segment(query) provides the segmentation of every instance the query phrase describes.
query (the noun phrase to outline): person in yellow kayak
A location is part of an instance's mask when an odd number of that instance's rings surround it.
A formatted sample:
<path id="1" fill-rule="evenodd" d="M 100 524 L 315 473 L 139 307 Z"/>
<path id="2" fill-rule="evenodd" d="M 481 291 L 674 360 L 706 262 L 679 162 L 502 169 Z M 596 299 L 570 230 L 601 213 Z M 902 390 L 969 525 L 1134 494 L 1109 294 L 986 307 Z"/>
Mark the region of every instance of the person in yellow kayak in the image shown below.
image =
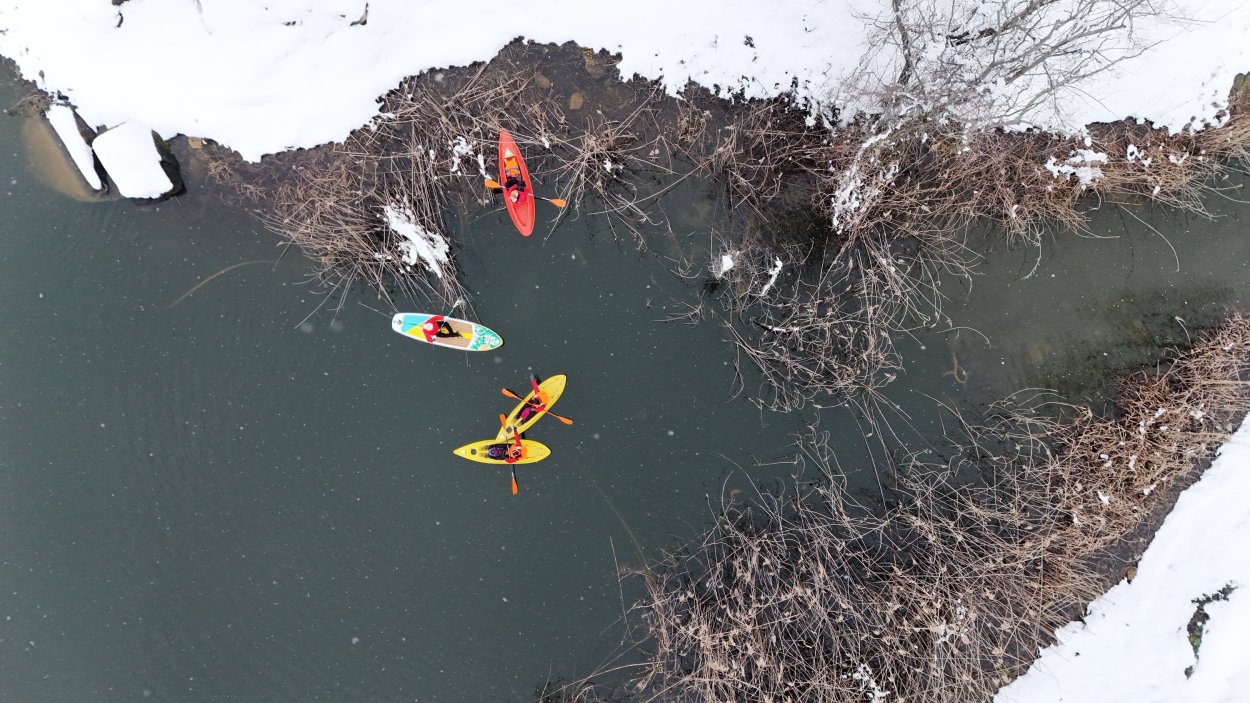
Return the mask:
<path id="1" fill-rule="evenodd" d="M 533 391 L 532 396 L 528 399 L 517 420 L 517 424 L 523 424 L 530 418 L 546 410 L 546 395 L 541 391 L 537 381 L 537 377 L 531 374 L 530 378 Z"/>
<path id="2" fill-rule="evenodd" d="M 507 442 L 493 444 L 486 446 L 486 456 L 492 459 L 501 460 L 509 464 L 515 463 L 524 457 L 525 451 L 518 434 L 514 432 L 515 441 L 511 443 Z"/>
<path id="3" fill-rule="evenodd" d="M 506 179 L 503 185 L 506 195 L 513 204 L 522 204 L 528 195 L 527 190 L 527 185 L 522 178 L 522 173 L 518 159 L 511 149 L 505 149 L 504 160 Z"/>

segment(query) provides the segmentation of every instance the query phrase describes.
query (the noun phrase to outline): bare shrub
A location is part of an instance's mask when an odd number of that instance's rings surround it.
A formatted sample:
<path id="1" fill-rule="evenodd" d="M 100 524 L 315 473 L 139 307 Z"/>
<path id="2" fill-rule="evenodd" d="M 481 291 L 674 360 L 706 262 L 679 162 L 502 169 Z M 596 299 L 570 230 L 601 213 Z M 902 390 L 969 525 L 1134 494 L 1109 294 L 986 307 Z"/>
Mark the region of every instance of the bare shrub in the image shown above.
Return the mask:
<path id="1" fill-rule="evenodd" d="M 610 108 L 613 119 L 597 108 L 568 113 L 531 81 L 531 72 L 525 68 L 527 45 L 516 42 L 490 63 L 410 77 L 381 99 L 380 114 L 369 124 L 352 132 L 342 143 L 268 156 L 259 164 L 242 163 L 235 155 L 211 145 L 202 152 L 210 176 L 250 201 L 272 201 L 272 207 L 258 212 L 272 230 L 300 247 L 315 264 L 314 278 L 329 291 L 342 290 L 360 280 L 387 296 L 397 291 L 417 298 L 446 303 L 464 295 L 452 255 L 436 264 L 412 258 L 411 247 L 387 220 L 387 208 L 398 208 L 411 215 L 412 225 L 433 238 L 439 249 L 455 245 L 446 213 L 489 203 L 482 180 L 495 178 L 495 145 L 499 130 L 506 127 L 526 150 L 527 160 L 541 190 L 571 202 L 566 212 L 579 212 L 587 200 L 603 203 L 593 214 L 615 215 L 644 244 L 636 223 L 649 222 L 645 203 L 658 195 L 640 191 L 631 175 L 647 171 L 673 172 L 659 165 L 661 139 L 655 126 L 655 103 L 665 96 L 656 84 L 645 83 L 633 90 L 609 91 L 621 99 Z"/>
<path id="2" fill-rule="evenodd" d="M 980 3 L 955 3 L 938 0 L 892 0 L 890 10 L 876 18 L 865 18 L 870 28 L 865 57 L 840 91 L 839 103 L 877 115 L 884 124 L 880 132 L 892 132 L 915 119 L 946 119 L 972 129 L 1025 122 L 1044 107 L 1062 116 L 1065 101 L 1079 91 L 1081 82 L 1143 52 L 1149 48 L 1135 26 L 1142 18 L 1161 14 L 1168 7 L 1159 0 L 998 0 Z"/>
<path id="3" fill-rule="evenodd" d="M 829 447 L 816 432 L 802 447 L 799 461 L 825 478 L 794 494 L 761 494 L 743 505 L 724 499 L 712 530 L 641 573 L 647 594 L 638 605 L 651 651 L 637 688 L 650 700 L 731 701 L 848 701 L 881 700 L 955 702 L 986 700 L 1031 663 L 1039 649 L 1109 583 L 1097 566 L 1105 554 L 1167 503 L 1168 484 L 1188 482 L 1243 416 L 1250 393 L 1250 318 L 1236 317 L 1209 340 L 1158 369 L 1125 383 L 1118 415 L 1109 419 L 1040 394 L 1002 405 L 993 425 L 969 428 L 958 461 L 938 465 L 918 456 L 904 461 L 887 510 L 881 516 L 850 500 L 842 489 Z"/>

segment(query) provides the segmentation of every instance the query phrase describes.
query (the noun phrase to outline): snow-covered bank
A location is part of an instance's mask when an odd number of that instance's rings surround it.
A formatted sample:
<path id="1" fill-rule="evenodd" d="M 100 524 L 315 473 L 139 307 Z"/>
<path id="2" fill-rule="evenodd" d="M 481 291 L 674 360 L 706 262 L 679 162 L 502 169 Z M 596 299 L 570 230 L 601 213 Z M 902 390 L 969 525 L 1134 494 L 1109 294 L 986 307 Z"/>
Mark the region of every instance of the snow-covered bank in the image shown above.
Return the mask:
<path id="1" fill-rule="evenodd" d="M 742 0 L 689 0 L 680 4 L 653 0 L 593 10 L 574 0 L 534 0 L 521 12 L 466 14 L 463 4 L 415 0 L 279 0 L 262 4 L 241 0 L 129 0 L 118 7 L 102 0 L 11 0 L 0 11 L 0 53 L 16 61 L 22 73 L 48 91 L 63 93 L 92 127 L 110 127 L 132 120 L 149 125 L 166 139 L 178 134 L 215 139 L 254 161 L 264 154 L 339 140 L 377 113 L 376 99 L 405 77 L 428 69 L 484 61 L 517 36 L 540 42 L 573 42 L 621 53 L 621 74 L 661 79 L 675 92 L 691 80 L 705 86 L 742 90 L 748 96 L 768 96 L 796 84 L 799 95 L 820 98 L 836 93 L 842 78 L 859 69 L 868 30 L 865 17 L 884 16 L 891 4 L 885 0 L 759 3 Z M 1178 0 L 1164 15 L 1136 23 L 1152 49 L 1064 92 L 1065 100 L 1041 106 L 1032 121 L 1065 129 L 1126 116 L 1147 117 L 1175 128 L 1216 115 L 1236 72 L 1250 68 L 1250 46 L 1240 39 L 1250 30 L 1250 5 L 1207 0 Z"/>
<path id="2" fill-rule="evenodd" d="M 1057 633 L 1059 643 L 1045 650 L 1028 673 L 998 692 L 996 703 L 1122 703 L 1180 702 L 1208 703 L 1244 701 L 1250 693 L 1250 550 L 1250 505 L 1250 421 L 1248 417 L 1199 481 L 1183 493 L 1141 559 L 1133 582 L 1123 581 L 1090 606 L 1083 623 L 1073 623 Z M 1215 595 L 1226 587 L 1233 587 L 1226 600 L 1215 600 L 1202 607 L 1210 619 L 1205 624 L 1196 658 L 1186 630 L 1201 600 Z"/>

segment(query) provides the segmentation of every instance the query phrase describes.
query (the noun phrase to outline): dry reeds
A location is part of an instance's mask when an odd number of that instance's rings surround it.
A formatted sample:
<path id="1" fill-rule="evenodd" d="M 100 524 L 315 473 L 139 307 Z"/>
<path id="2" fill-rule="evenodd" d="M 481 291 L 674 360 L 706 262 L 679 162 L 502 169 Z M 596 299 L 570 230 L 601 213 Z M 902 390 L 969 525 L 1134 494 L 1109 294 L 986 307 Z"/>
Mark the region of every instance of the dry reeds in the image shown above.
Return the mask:
<path id="1" fill-rule="evenodd" d="M 566 112 L 533 82 L 523 59 L 528 47 L 517 41 L 497 60 L 467 69 L 456 69 L 409 78 L 383 98 L 380 114 L 368 125 L 352 132 L 344 142 L 265 158 L 261 164 L 247 164 L 211 145 L 203 153 L 209 175 L 248 199 L 273 205 L 259 213 L 271 229 L 300 248 L 314 263 L 316 281 L 329 290 L 342 290 L 360 280 L 388 297 L 397 290 L 407 295 L 447 303 L 463 295 L 454 260 L 455 239 L 447 221 L 448 211 L 486 204 L 483 178 L 494 178 L 496 138 L 501 127 L 509 129 L 523 149 L 540 190 L 570 201 L 568 212 L 578 212 L 591 197 L 603 203 L 595 213 L 618 217 L 643 245 L 637 223 L 648 221 L 644 202 L 648 197 L 627 176 L 660 169 L 661 139 L 654 124 L 654 106 L 664 93 L 649 82 L 634 90 L 608 91 L 618 102 L 604 108 L 624 117 L 613 119 L 597 108 Z M 437 250 L 436 257 L 416 256 L 413 251 Z M 393 213 L 403 213 L 397 229 Z M 613 61 L 594 55 L 606 67 Z M 520 53 L 521 64 L 507 56 Z"/>
<path id="2" fill-rule="evenodd" d="M 722 179 L 735 203 L 747 204 L 762 219 L 777 218 L 778 209 L 804 207 L 827 224 L 825 237 L 796 238 L 780 231 L 769 241 L 759 237 L 743 238 L 731 276 L 737 290 L 763 291 L 779 263 L 785 274 L 762 294 L 733 297 L 729 310 L 747 318 L 748 325 L 730 324 L 731 334 L 742 356 L 758 367 L 765 381 L 755 400 L 773 409 L 792 410 L 808 402 L 843 402 L 854 394 L 871 393 L 893 378 L 897 363 L 891 339 L 912 329 L 946 323 L 938 281 L 942 275 L 971 276 L 980 258 L 965 239 L 973 224 L 994 224 L 1010 241 L 1040 247 L 1044 230 L 1055 227 L 1084 232 L 1087 197 L 1114 204 L 1154 203 L 1209 217 L 1203 197 L 1222 191 L 1221 178 L 1250 155 L 1250 101 L 1239 91 L 1221 125 L 1176 133 L 1129 121 L 1090 126 L 1088 137 L 1061 137 L 1046 133 L 970 130 L 957 124 L 923 120 L 887 126 L 868 117 L 836 129 L 815 125 L 777 102 L 754 104 L 699 162 L 705 173 Z"/>
<path id="3" fill-rule="evenodd" d="M 1029 407 L 1003 405 L 994 426 L 971 428 L 960 461 L 935 466 L 918 457 L 906 462 L 883 517 L 850 501 L 836 481 L 819 482 L 797 495 L 761 495 L 745 506 L 726 501 L 712 531 L 642 573 L 647 595 L 638 606 L 651 648 L 645 675 L 637 683 L 646 700 L 818 702 L 880 700 L 950 702 L 989 700 L 997 689 L 1024 670 L 1053 635 L 1109 584 L 1098 567 L 1107 553 L 1167 503 L 1174 484 L 1188 481 L 1244 414 L 1250 394 L 1250 320 L 1238 316 L 1214 337 L 1171 363 L 1125 384 L 1119 416 L 1108 419 L 1037 396 Z M 832 456 L 816 436 L 803 446 L 802 461 L 832 478 Z"/>

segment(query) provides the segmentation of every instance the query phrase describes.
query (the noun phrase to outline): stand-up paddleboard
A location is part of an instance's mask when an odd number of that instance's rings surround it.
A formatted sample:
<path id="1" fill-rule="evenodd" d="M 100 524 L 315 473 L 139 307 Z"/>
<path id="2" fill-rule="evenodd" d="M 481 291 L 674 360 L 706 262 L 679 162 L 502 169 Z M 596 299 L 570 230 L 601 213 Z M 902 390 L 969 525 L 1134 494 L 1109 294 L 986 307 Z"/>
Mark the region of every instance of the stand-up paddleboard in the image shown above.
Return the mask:
<path id="1" fill-rule="evenodd" d="M 503 345 L 503 339 L 492 330 L 479 324 L 460 319 L 424 313 L 396 313 L 392 320 L 392 329 L 402 335 L 435 345 L 470 351 L 488 351 L 496 349 Z M 444 322 L 451 329 L 451 334 L 441 329 Z"/>
<path id="2" fill-rule="evenodd" d="M 510 448 L 515 444 L 515 440 L 506 440 L 488 439 L 468 444 L 454 450 L 455 455 L 480 463 L 503 465 L 508 465 L 504 459 L 492 459 L 486 454 L 491 445 L 505 445 Z M 550 456 L 551 450 L 545 445 L 534 440 L 522 439 L 523 456 L 513 465 L 529 464 L 538 462 Z"/>
<path id="3" fill-rule="evenodd" d="M 545 397 L 545 407 L 543 411 L 536 413 L 531 413 L 522 423 L 520 419 L 521 413 L 534 395 L 533 389 L 525 396 L 525 400 L 516 406 L 503 423 L 497 435 L 497 442 L 524 432 L 546 413 L 546 409 L 550 408 L 564 391 L 567 380 L 565 375 L 561 374 L 553 376 L 539 383 L 539 390 Z"/>
<path id="4" fill-rule="evenodd" d="M 517 203 L 512 202 L 509 191 L 504 191 L 505 206 L 513 223 L 523 236 L 531 236 L 536 220 L 536 207 L 533 183 L 518 146 L 507 130 L 501 130 L 499 138 L 499 184 L 507 183 L 509 169 L 519 169 L 521 180 L 526 184 L 526 189 L 520 196 Z"/>

